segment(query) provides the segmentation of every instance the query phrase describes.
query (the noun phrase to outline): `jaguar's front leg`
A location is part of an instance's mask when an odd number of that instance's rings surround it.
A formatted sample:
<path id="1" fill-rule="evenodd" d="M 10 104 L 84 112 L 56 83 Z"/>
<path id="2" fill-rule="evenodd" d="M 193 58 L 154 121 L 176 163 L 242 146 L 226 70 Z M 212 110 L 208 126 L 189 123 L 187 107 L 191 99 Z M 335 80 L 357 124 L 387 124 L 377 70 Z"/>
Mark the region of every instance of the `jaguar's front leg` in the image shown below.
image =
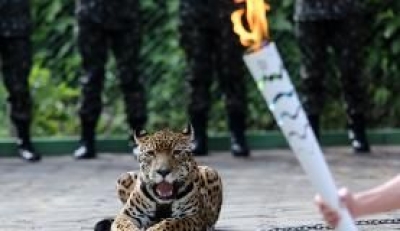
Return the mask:
<path id="1" fill-rule="evenodd" d="M 191 216 L 193 217 L 177 218 L 171 218 L 165 219 L 149 228 L 145 231 L 206 231 L 207 227 L 199 216 Z"/>
<path id="2" fill-rule="evenodd" d="M 141 183 L 137 183 L 133 188 L 128 199 L 124 201 L 125 203 L 123 207 L 119 213 L 116 217 L 111 227 L 111 231 L 140 231 L 144 230 L 152 224 L 152 218 L 156 209 L 156 204 L 144 195 L 141 190 L 139 184 Z"/>
<path id="3" fill-rule="evenodd" d="M 138 226 L 130 217 L 120 214 L 115 219 L 111 227 L 111 231 L 140 231 L 142 230 L 138 228 Z"/>
<path id="4" fill-rule="evenodd" d="M 123 174 L 118 178 L 116 188 L 118 197 L 122 203 L 123 204 L 125 204 L 133 190 L 134 190 L 138 176 L 138 174 L 134 172 L 127 172 Z"/>

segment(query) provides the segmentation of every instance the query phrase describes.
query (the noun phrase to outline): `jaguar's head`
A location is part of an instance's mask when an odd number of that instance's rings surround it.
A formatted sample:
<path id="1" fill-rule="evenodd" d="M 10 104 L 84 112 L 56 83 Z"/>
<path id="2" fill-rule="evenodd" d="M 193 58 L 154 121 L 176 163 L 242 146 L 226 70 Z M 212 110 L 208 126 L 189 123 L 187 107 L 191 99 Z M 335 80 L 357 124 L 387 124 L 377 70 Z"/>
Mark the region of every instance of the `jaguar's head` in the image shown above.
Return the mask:
<path id="1" fill-rule="evenodd" d="M 181 132 L 177 132 L 166 129 L 151 134 L 141 131 L 135 131 L 134 137 L 140 151 L 138 158 L 140 166 L 140 177 L 142 184 L 152 196 L 161 201 L 170 201 L 177 197 L 177 195 L 189 187 L 192 181 L 193 175 L 197 165 L 191 153 L 192 129 L 189 125 L 188 128 Z"/>

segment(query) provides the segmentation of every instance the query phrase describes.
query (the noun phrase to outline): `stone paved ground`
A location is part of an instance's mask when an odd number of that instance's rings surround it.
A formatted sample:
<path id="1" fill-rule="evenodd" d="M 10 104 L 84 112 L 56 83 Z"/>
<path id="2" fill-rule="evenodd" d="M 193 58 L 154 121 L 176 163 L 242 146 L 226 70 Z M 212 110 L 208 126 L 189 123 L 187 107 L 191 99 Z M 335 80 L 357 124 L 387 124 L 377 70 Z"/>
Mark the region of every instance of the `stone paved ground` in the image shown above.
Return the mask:
<path id="1" fill-rule="evenodd" d="M 27 164 L 18 159 L 8 158 L 0 158 L 0 231 L 67 231 L 92 230 L 94 223 L 99 219 L 116 213 L 120 206 L 114 193 L 114 182 L 121 172 L 138 168 L 132 156 L 103 154 L 98 160 L 77 162 L 72 160 L 69 156 L 46 158 L 40 164 Z M 221 216 L 217 226 L 218 230 L 226 231 L 267 229 L 277 227 L 320 223 L 321 221 L 312 202 L 314 191 L 310 186 L 309 182 L 294 156 L 287 150 L 254 151 L 253 157 L 247 160 L 235 159 L 227 153 L 214 153 L 209 157 L 198 159 L 202 163 L 218 168 L 224 180 L 225 200 Z M 348 148 L 325 149 L 325 153 L 338 185 L 347 185 L 353 189 L 360 190 L 384 181 L 398 173 L 400 168 L 400 147 L 376 147 L 371 157 L 358 157 L 351 154 Z M 361 228 L 361 230 L 398 230 L 400 225 L 390 227 L 380 226 L 373 228 Z M 384 218 L 399 217 L 400 213 L 390 213 L 366 218 Z"/>

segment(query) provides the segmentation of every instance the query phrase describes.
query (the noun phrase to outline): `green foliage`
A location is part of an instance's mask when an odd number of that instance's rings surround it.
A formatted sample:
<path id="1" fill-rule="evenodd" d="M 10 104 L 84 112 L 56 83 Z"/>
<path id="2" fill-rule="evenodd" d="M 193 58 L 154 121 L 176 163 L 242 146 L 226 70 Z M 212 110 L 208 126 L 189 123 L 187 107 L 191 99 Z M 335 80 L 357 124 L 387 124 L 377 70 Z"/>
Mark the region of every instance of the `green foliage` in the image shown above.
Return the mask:
<path id="1" fill-rule="evenodd" d="M 35 136 L 77 135 L 79 131 L 78 111 L 80 92 L 81 61 L 76 46 L 76 21 L 74 15 L 74 1 L 32 0 L 32 12 L 35 22 L 33 38 L 35 55 L 30 81 L 35 102 L 35 118 L 33 131 Z M 165 126 L 181 127 L 187 122 L 186 111 L 187 96 L 184 78 L 185 62 L 183 53 L 178 44 L 177 20 L 178 0 L 165 1 L 142 1 L 142 16 L 143 40 L 140 65 L 142 76 L 146 82 L 150 128 Z M 400 101 L 396 93 L 400 87 L 400 83 L 397 79 L 400 73 L 398 62 L 400 54 L 400 18 L 396 15 L 400 6 L 400 1 L 368 0 L 369 37 L 365 69 L 370 101 L 368 115 L 371 127 L 394 127 L 400 125 Z M 276 42 L 295 85 L 299 87 L 299 52 L 293 32 L 293 0 L 270 0 L 271 11 L 268 15 L 270 20 L 271 36 Z M 115 134 L 125 134 L 127 130 L 123 105 L 113 60 L 110 55 L 103 98 L 104 108 L 98 129 L 100 134 L 106 135 Z M 247 75 L 248 85 L 249 113 L 248 120 L 249 130 L 275 129 L 276 125 L 252 79 Z M 344 112 L 337 79 L 330 77 L 327 103 L 323 120 L 323 127 L 332 129 L 343 128 L 345 121 Z M 225 108 L 219 89 L 213 85 L 212 92 L 213 105 L 210 114 L 209 130 L 214 133 L 227 130 Z M 0 108 L 0 120 L 8 121 L 6 105 Z M 0 87 L 0 105 L 5 105 L 6 93 L 4 87 Z M 0 136 L 9 136 L 10 126 L 1 126 Z"/>
<path id="2" fill-rule="evenodd" d="M 48 69 L 43 68 L 38 65 L 33 66 L 30 82 L 32 93 L 35 97 L 35 108 L 34 106 L 35 114 L 35 134 L 49 134 L 54 135 L 75 134 L 77 131 L 77 120 L 71 120 L 71 118 L 76 118 L 76 111 L 74 107 L 76 100 L 79 95 L 79 90 L 70 86 L 64 81 L 56 81 L 52 77 L 52 72 Z"/>
<path id="3" fill-rule="evenodd" d="M 400 109 L 400 100 L 396 94 L 400 86 L 399 78 L 400 68 L 398 61 L 400 57 L 400 19 L 396 16 L 400 6 L 400 2 L 396 1 L 389 1 L 385 4 L 375 0 L 371 0 L 371 32 L 372 36 L 368 47 L 367 66 L 368 76 L 370 79 L 370 84 L 369 88 L 372 100 L 371 105 L 370 116 L 374 126 L 396 127 L 400 125 L 399 117 Z"/>

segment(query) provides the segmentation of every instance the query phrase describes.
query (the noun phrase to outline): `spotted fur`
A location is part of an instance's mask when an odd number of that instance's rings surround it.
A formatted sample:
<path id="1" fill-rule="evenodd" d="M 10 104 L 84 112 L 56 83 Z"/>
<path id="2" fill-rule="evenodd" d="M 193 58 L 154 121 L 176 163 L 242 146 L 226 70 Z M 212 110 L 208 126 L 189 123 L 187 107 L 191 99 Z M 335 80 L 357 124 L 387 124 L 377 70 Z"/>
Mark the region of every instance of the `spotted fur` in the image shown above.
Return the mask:
<path id="1" fill-rule="evenodd" d="M 136 134 L 135 138 L 140 150 L 138 158 L 140 165 L 139 173 L 129 172 L 122 175 L 117 182 L 117 190 L 119 198 L 124 206 L 111 225 L 111 231 L 207 231 L 212 230 L 219 216 L 222 202 L 222 185 L 221 178 L 215 170 L 206 166 L 198 166 L 191 153 L 191 145 L 192 133 L 190 128 L 187 132 L 174 132 L 170 130 L 161 130 L 151 135 L 143 134 Z M 157 194 L 156 186 L 161 184 L 167 182 L 173 185 L 173 196 L 164 198 Z"/>

